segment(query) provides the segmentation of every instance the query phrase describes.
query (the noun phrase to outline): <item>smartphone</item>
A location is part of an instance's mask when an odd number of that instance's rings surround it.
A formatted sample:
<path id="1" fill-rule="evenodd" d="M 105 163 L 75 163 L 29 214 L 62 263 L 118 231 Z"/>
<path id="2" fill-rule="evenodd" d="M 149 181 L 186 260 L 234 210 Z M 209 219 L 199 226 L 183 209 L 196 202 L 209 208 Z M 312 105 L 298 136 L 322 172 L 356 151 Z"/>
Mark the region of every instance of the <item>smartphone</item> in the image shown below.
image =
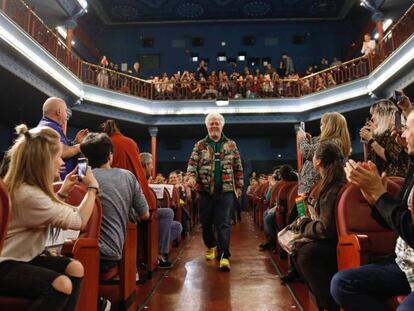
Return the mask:
<path id="1" fill-rule="evenodd" d="M 305 130 L 305 122 L 301 121 L 303 122 L 300 122 L 300 127 L 304 132 Z"/>
<path id="2" fill-rule="evenodd" d="M 400 101 L 401 101 L 403 95 L 402 91 L 395 90 L 394 93 L 393 97 L 396 103 Z"/>
<path id="3" fill-rule="evenodd" d="M 78 158 L 78 174 L 77 174 L 79 178 L 81 178 L 85 177 L 88 166 L 88 159 L 86 158 Z"/>
<path id="4" fill-rule="evenodd" d="M 401 91 L 395 90 L 393 94 L 393 95 L 390 100 L 391 100 L 391 101 L 397 108 L 397 109 L 401 111 L 401 107 L 399 107 L 398 102 L 400 102 L 403 96 L 403 92 Z"/>
<path id="5" fill-rule="evenodd" d="M 401 113 L 398 109 L 395 113 L 395 128 L 398 133 L 402 132 L 401 131 Z"/>

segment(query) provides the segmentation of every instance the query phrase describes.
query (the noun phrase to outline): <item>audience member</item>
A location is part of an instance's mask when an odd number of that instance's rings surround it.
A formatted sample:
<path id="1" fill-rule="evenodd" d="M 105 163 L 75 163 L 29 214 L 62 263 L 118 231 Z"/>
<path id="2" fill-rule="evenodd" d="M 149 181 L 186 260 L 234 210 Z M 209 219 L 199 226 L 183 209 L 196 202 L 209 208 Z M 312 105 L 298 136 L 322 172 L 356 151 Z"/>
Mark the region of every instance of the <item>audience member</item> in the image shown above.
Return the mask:
<path id="1" fill-rule="evenodd" d="M 108 88 L 109 78 L 109 74 L 107 69 L 109 65 L 108 61 L 106 57 L 107 56 L 103 56 L 100 61 L 99 66 L 97 70 L 98 71 L 97 76 L 97 85 L 100 87 L 104 88 Z"/>
<path id="2" fill-rule="evenodd" d="M 139 62 L 135 62 L 133 66 L 132 72 L 131 75 L 137 78 L 140 78 L 140 64 Z"/>
<path id="3" fill-rule="evenodd" d="M 356 163 L 351 160 L 346 164 L 346 173 L 349 181 L 358 186 L 371 207 L 373 215 L 381 224 L 390 228 L 396 232 L 398 237 L 395 249 L 395 257 L 382 262 L 364 265 L 360 267 L 339 272 L 334 276 L 331 282 L 331 293 L 335 300 L 345 311 L 374 310 L 385 310 L 384 301 L 387 297 L 398 295 L 409 295 L 398 307 L 398 311 L 414 310 L 414 279 L 413 275 L 414 267 L 414 229 L 411 210 L 413 196 L 414 168 L 413 162 L 414 148 L 414 113 L 410 111 L 407 121 L 407 127 L 401 137 L 406 140 L 408 152 L 412 161 L 398 199 L 394 199 L 386 190 L 387 177 L 385 173 L 380 176 L 374 163 Z"/>
<path id="4" fill-rule="evenodd" d="M 277 201 L 276 204 L 268 209 L 264 212 L 263 217 L 264 230 L 267 236 L 267 242 L 259 245 L 260 250 L 271 250 L 275 249 L 276 243 L 275 241 L 278 228 L 276 226 L 275 216 L 277 207 Z M 280 169 L 280 181 L 297 181 L 298 177 L 291 166 L 287 165 L 283 165 Z M 271 191 L 274 185 L 272 185 L 269 190 Z M 269 196 L 268 200 L 271 198 Z"/>
<path id="5" fill-rule="evenodd" d="M 60 176 L 63 181 L 66 175 L 74 169 L 76 165 L 75 158 L 80 153 L 79 144 L 88 133 L 88 129 L 80 130 L 76 135 L 76 137 L 73 143 L 67 138 L 65 132 L 67 121 L 69 118 L 68 109 L 64 100 L 56 97 L 50 97 L 43 103 L 43 116 L 38 125 L 38 127 L 46 126 L 51 128 L 58 132 L 62 146 L 62 159 L 64 160 L 65 170 L 60 173 Z"/>
<path id="6" fill-rule="evenodd" d="M 343 151 L 333 142 L 326 141 L 320 143 L 314 154 L 313 161 L 315 168 L 320 174 L 322 178 L 317 187 L 317 192 L 314 206 L 307 206 L 312 210 L 309 216 L 299 219 L 291 225 L 294 230 L 301 233 L 300 239 L 306 239 L 306 242 L 299 243 L 296 253 L 291 257 L 294 265 L 300 275 L 314 295 L 318 306 L 320 310 L 339 310 L 330 293 L 330 283 L 333 276 L 337 271 L 337 258 L 336 254 L 337 236 L 335 217 L 335 205 L 337 196 L 341 188 L 346 182 L 346 176 L 343 168 L 344 162 Z"/>
<path id="7" fill-rule="evenodd" d="M 80 292 L 84 269 L 80 262 L 63 256 L 50 256 L 44 253 L 46 242 L 50 233 L 55 237 L 58 229 L 68 229 L 79 230 L 85 227 L 92 213 L 99 186 L 89 167 L 81 181 L 88 190 L 82 202 L 77 208 L 64 203 L 59 198 L 66 199 L 71 188 L 79 181 L 75 169 L 67 175 L 59 192 L 55 195 L 52 184 L 54 180 L 59 174 L 60 167 L 64 164 L 61 158 L 63 150 L 59 134 L 54 130 L 48 127 L 38 127 L 30 130 L 23 124 L 15 127 L 19 136 L 7 154 L 10 158 L 10 165 L 4 180 L 10 195 L 12 204 L 9 228 L 4 243 L 0 258 L 0 292 L 4 295 L 26 297 L 35 300 L 29 310 L 75 310 Z"/>
<path id="8" fill-rule="evenodd" d="M 293 74 L 295 72 L 294 65 L 292 58 L 286 53 L 286 52 L 282 54 L 282 59 L 285 65 L 286 71 L 285 75 Z"/>
<path id="9" fill-rule="evenodd" d="M 180 222 L 174 220 L 174 211 L 170 208 L 158 208 L 157 210 L 159 217 L 159 244 L 158 267 L 161 268 L 172 268 L 172 263 L 168 261 L 168 258 L 170 243 L 178 237 L 181 233 L 183 228 Z M 147 179 L 151 178 L 151 174 L 153 167 L 152 155 L 149 153 L 142 153 L 140 156 L 140 160 L 145 173 Z"/>
<path id="10" fill-rule="evenodd" d="M 113 145 L 108 135 L 104 133 L 89 133 L 83 141 L 80 146 L 82 152 L 85 156 L 93 169 L 93 173 L 100 185 L 102 192 L 100 196 L 100 200 L 102 205 L 102 222 L 99 236 L 100 262 L 100 271 L 103 273 L 119 265 L 122 258 L 123 247 L 127 229 L 128 215 L 133 222 L 149 219 L 149 208 L 136 177 L 130 171 L 111 167 L 113 159 Z"/>
<path id="11" fill-rule="evenodd" d="M 148 186 L 148 183 L 141 165 L 139 148 L 135 141 L 125 136 L 121 133 L 114 120 L 108 120 L 100 125 L 100 131 L 106 133 L 111 139 L 114 149 L 112 167 L 127 169 L 133 173 L 139 182 L 148 204 L 151 207 L 156 205 L 156 198 L 152 194 Z"/>
<path id="12" fill-rule="evenodd" d="M 364 39 L 362 47 L 361 52 L 365 56 L 374 55 L 375 53 L 376 48 L 376 44 L 375 40 L 372 40 L 370 34 L 366 33 L 364 36 Z"/>
<path id="13" fill-rule="evenodd" d="M 320 128 L 321 132 L 320 137 L 311 137 L 310 134 L 306 133 L 300 128 L 298 133 L 299 143 L 299 147 L 304 158 L 304 162 L 300 173 L 299 180 L 298 194 L 302 194 L 306 195 L 317 181 L 320 179 L 319 173 L 315 170 L 312 162 L 314 151 L 318 148 L 318 144 L 323 141 L 333 141 L 339 145 L 346 159 L 351 153 L 351 141 L 346 120 L 342 114 L 334 112 L 335 113 L 326 113 L 322 116 Z"/>
<path id="14" fill-rule="evenodd" d="M 207 79 L 208 66 L 206 62 L 203 60 L 201 60 L 198 66 L 197 71 L 199 79 L 203 77 L 203 78 Z"/>
<path id="15" fill-rule="evenodd" d="M 330 66 L 332 67 L 341 65 L 343 63 L 336 57 L 334 57 L 332 62 Z"/>
<path id="16" fill-rule="evenodd" d="M 361 138 L 364 142 L 364 149 L 365 159 L 373 161 L 380 172 L 386 172 L 388 176 L 404 176 L 408 168 L 409 158 L 407 154 L 404 150 L 395 140 L 391 135 L 391 131 L 395 121 L 395 115 L 398 110 L 394 104 L 388 100 L 380 100 L 370 107 L 371 121 L 360 130 L 360 134 Z"/>

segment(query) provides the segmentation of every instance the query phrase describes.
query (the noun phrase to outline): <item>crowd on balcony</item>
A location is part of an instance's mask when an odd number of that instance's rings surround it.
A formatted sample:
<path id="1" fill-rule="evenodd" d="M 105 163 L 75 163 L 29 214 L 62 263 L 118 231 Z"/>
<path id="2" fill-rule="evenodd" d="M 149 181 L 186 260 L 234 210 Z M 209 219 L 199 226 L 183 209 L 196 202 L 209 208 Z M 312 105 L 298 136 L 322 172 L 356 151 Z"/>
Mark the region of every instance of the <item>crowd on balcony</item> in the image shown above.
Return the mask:
<path id="1" fill-rule="evenodd" d="M 336 69 L 314 74 L 332 67 L 339 66 L 343 63 L 335 57 L 331 63 L 324 57 L 319 64 L 309 66 L 303 74 L 304 79 L 299 79 L 300 75 L 296 71 L 291 57 L 284 53 L 276 68 L 270 63 L 266 63 L 264 68 L 253 68 L 246 66 L 241 72 L 235 69 L 228 72 L 223 70 L 215 71 L 210 71 L 206 62 L 202 59 L 195 71 L 178 71 L 169 76 L 166 72 L 161 76 L 154 76 L 145 81 L 152 83 L 152 98 L 157 99 L 202 99 L 231 98 L 237 99 L 244 98 L 278 98 L 289 97 L 324 90 L 337 84 L 334 74 Z M 131 86 L 132 82 L 128 80 L 125 74 L 119 75 L 118 65 L 108 61 L 105 55 L 97 68 L 97 83 L 99 87 L 116 89 L 122 92 L 136 94 Z M 126 73 L 136 78 L 141 78 L 139 63 L 135 63 L 132 69 Z"/>
<path id="2" fill-rule="evenodd" d="M 246 66 L 240 72 L 233 65 L 231 71 L 219 70 L 209 70 L 209 64 L 202 59 L 198 65 L 195 71 L 178 71 L 170 75 L 165 72 L 160 76 L 152 76 L 145 80 L 150 86 L 136 88 L 136 84 L 143 84 L 144 80 L 129 80 L 127 75 L 142 79 L 139 62 L 134 63 L 132 69 L 126 72 L 121 72 L 117 64 L 108 61 L 107 57 L 103 56 L 97 68 L 96 77 L 96 82 L 98 86 L 117 90 L 126 93 L 162 100 L 193 99 L 210 99 L 225 98 L 242 99 L 295 97 L 325 90 L 342 83 L 359 78 L 367 73 L 366 69 L 351 70 L 358 65 L 354 63 L 342 66 L 342 62 L 335 56 L 330 63 L 327 58 L 323 57 L 319 64 L 309 65 L 301 75 L 296 69 L 293 60 L 287 53 L 283 53 L 276 67 L 269 62 L 265 62 L 263 68 Z M 369 34 L 365 34 L 362 44 L 361 54 L 366 57 L 375 55 L 377 47 L 375 42 Z M 367 61 L 359 61 L 363 63 L 366 67 Z M 349 71 L 341 74 L 341 70 Z"/>

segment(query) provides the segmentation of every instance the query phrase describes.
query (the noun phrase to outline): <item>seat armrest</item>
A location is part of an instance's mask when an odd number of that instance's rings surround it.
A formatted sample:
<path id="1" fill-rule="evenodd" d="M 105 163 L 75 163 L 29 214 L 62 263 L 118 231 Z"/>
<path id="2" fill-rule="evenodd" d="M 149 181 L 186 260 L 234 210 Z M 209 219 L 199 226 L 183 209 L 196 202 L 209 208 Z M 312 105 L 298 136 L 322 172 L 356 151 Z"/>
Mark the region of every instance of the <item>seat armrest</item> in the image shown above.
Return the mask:
<path id="1" fill-rule="evenodd" d="M 358 234 L 349 234 L 351 235 L 347 235 L 339 236 L 339 241 L 337 242 L 341 245 L 351 245 L 358 251 L 363 251 L 369 248 L 368 247 L 369 240 L 367 235 Z"/>
<path id="2" fill-rule="evenodd" d="M 65 241 L 62 247 L 61 254 L 70 257 L 72 257 L 83 248 L 97 248 L 98 244 L 96 239 L 88 238 L 80 238 L 76 239 L 69 239 Z"/>
<path id="3" fill-rule="evenodd" d="M 340 271 L 361 266 L 362 265 L 368 263 L 368 257 L 366 253 L 368 246 L 369 241 L 367 235 L 361 235 L 352 234 L 348 235 L 339 236 L 339 239 L 337 247 L 337 254 L 338 270 Z"/>

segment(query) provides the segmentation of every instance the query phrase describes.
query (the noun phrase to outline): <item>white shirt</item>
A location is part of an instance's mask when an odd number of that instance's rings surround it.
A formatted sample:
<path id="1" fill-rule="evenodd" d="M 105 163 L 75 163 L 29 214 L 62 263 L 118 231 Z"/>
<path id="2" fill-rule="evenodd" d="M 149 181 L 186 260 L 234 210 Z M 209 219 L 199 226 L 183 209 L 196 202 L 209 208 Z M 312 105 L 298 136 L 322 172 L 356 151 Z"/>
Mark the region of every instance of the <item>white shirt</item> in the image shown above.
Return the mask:
<path id="1" fill-rule="evenodd" d="M 364 41 L 363 44 L 361 51 L 361 53 L 367 56 L 370 54 L 375 54 L 376 44 L 375 40 L 371 40 L 368 42 Z"/>

